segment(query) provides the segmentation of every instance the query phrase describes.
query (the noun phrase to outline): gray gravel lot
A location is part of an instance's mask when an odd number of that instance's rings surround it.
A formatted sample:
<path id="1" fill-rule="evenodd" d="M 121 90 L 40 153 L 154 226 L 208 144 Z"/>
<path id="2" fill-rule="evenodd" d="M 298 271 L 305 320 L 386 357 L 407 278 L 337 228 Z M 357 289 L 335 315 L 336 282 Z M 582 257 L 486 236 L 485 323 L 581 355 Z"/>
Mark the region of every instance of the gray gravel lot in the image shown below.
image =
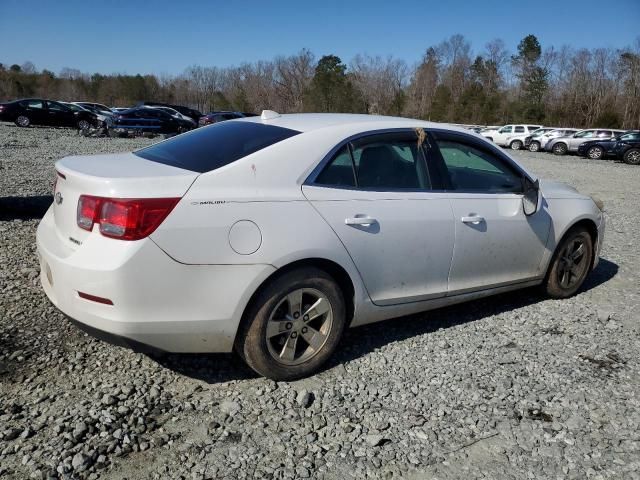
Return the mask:
<path id="1" fill-rule="evenodd" d="M 640 168 L 613 162 L 519 152 L 513 154 L 539 176 L 564 181 L 605 201 L 608 227 L 601 263 L 578 296 L 562 301 L 547 300 L 532 289 L 348 331 L 335 360 L 321 374 L 296 382 L 282 384 L 256 377 L 233 355 L 175 355 L 153 357 L 110 345 L 83 334 L 49 303 L 39 286 L 34 236 L 38 220 L 50 198 L 54 161 L 68 154 L 128 151 L 156 140 L 82 138 L 71 130 L 36 128 L 24 129 L 0 123 L 0 478 L 206 479 L 212 478 L 514 478 L 613 478 L 640 479 L 640 373 L 639 306 Z"/>

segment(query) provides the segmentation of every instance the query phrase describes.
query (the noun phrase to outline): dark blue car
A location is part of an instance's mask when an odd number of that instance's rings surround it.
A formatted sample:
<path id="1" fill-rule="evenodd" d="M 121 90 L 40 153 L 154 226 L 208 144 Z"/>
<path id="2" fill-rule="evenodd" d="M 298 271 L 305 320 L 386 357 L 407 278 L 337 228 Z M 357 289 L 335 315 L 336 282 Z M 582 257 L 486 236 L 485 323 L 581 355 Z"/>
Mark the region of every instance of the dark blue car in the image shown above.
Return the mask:
<path id="1" fill-rule="evenodd" d="M 588 141 L 579 145 L 577 151 L 580 156 L 597 160 L 616 156 L 616 146 L 619 141 L 638 139 L 640 138 L 640 132 L 636 131 L 627 131 L 616 137 Z"/>

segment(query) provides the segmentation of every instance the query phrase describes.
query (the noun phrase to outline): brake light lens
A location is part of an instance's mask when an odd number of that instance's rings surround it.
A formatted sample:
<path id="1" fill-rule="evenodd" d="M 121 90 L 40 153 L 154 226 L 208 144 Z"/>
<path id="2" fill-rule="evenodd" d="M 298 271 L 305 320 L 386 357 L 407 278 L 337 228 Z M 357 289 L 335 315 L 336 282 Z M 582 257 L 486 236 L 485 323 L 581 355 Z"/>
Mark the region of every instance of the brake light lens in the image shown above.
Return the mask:
<path id="1" fill-rule="evenodd" d="M 89 231 L 93 229 L 94 224 L 99 224 L 100 232 L 103 236 L 125 240 L 137 240 L 147 237 L 156 229 L 173 209 L 180 199 L 174 198 L 128 199 L 109 198 L 86 195 L 81 195 L 78 202 L 77 213 L 77 223 L 79 227 Z"/>

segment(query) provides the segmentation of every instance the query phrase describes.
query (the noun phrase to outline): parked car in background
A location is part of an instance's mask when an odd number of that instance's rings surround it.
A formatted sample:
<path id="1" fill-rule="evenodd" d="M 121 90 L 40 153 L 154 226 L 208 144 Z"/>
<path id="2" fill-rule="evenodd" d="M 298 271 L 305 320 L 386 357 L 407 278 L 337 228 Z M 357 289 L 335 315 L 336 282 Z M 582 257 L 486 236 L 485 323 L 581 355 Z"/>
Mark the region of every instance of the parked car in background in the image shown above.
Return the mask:
<path id="1" fill-rule="evenodd" d="M 606 159 L 604 158 L 615 156 L 615 145 L 620 141 L 632 140 L 640 138 L 640 132 L 636 131 L 628 131 L 616 137 L 594 140 L 581 143 L 578 147 L 577 152 L 580 156 L 587 157 L 591 159 Z"/>
<path id="2" fill-rule="evenodd" d="M 626 163 L 632 165 L 640 165 L 640 132 L 635 131 L 625 135 L 617 141 L 613 149 L 613 155 L 618 159 L 622 160 Z"/>
<path id="3" fill-rule="evenodd" d="M 200 117 L 199 122 L 198 122 L 200 126 L 203 126 L 229 120 L 246 117 L 243 113 L 239 112 L 229 111 L 213 111 L 215 112 L 210 112 Z"/>
<path id="4" fill-rule="evenodd" d="M 565 128 L 557 128 L 545 133 L 539 134 L 529 136 L 525 137 L 524 144 L 525 148 L 532 152 L 536 152 L 544 149 L 548 141 L 554 138 L 565 136 L 569 136 L 579 131 L 579 129 Z"/>
<path id="5" fill-rule="evenodd" d="M 112 117 L 113 113 L 101 113 L 97 110 L 95 110 L 90 107 L 85 107 L 75 102 L 59 102 L 62 103 L 72 110 L 77 111 L 87 111 L 91 112 L 95 114 L 98 122 L 98 126 L 107 125 L 105 126 L 110 126 L 112 122 Z"/>
<path id="6" fill-rule="evenodd" d="M 113 118 L 113 124 L 112 129 L 116 132 L 122 132 L 126 131 L 135 132 L 150 132 L 167 134 L 181 133 L 193 129 L 193 122 L 184 120 L 173 116 L 158 108 L 144 107 L 136 107 L 116 113 Z"/>
<path id="7" fill-rule="evenodd" d="M 498 129 L 491 129 L 482 131 L 480 134 L 486 138 L 503 147 L 510 146 L 510 139 L 516 135 L 529 134 L 542 127 L 539 125 L 530 125 L 520 124 L 518 125 L 506 125 Z"/>
<path id="8" fill-rule="evenodd" d="M 519 150 L 524 147 L 526 138 L 537 136 L 541 135 L 550 131 L 554 130 L 554 127 L 542 127 L 537 129 L 530 133 L 515 134 L 512 136 L 507 138 L 507 143 L 510 148 L 514 150 Z"/>
<path id="9" fill-rule="evenodd" d="M 71 127 L 75 128 L 82 129 L 98 126 L 99 122 L 96 114 L 92 112 L 82 109 L 78 110 L 72 108 L 60 102 L 45 99 L 29 98 L 6 103 L 0 104 L 0 120 L 11 121 L 21 127 L 27 127 L 31 125 L 37 125 Z"/>
<path id="10" fill-rule="evenodd" d="M 149 106 L 149 108 L 159 109 L 173 116 L 189 123 L 194 128 L 198 125 L 194 120 L 187 116 L 170 107 L 156 106 Z"/>
<path id="11" fill-rule="evenodd" d="M 539 284 L 552 299 L 573 296 L 598 263 L 605 227 L 602 203 L 556 181 L 540 181 L 493 144 L 461 128 L 410 119 L 348 114 L 280 114 L 265 111 L 262 116 L 217 123 L 130 153 L 67 157 L 55 163 L 58 174 L 54 201 L 37 228 L 42 287 L 55 306 L 94 333 L 104 332 L 171 352 L 237 352 L 257 372 L 276 380 L 291 380 L 315 373 L 337 351 L 344 329 Z"/>
<path id="12" fill-rule="evenodd" d="M 113 114 L 113 111 L 108 107 L 102 104 L 91 102 L 79 102 L 71 102 L 84 108 L 104 115 L 109 114 Z"/>
<path id="13" fill-rule="evenodd" d="M 168 107 L 173 109 L 190 118 L 194 121 L 197 126 L 199 119 L 202 115 L 200 111 L 185 106 L 172 104 L 168 104 L 159 102 L 145 101 L 140 103 L 136 106 L 151 106 Z"/>
<path id="14" fill-rule="evenodd" d="M 112 111 L 116 113 L 126 111 L 132 108 L 133 107 L 111 107 L 111 111 Z"/>
<path id="15" fill-rule="evenodd" d="M 573 135 L 555 138 L 549 141 L 545 146 L 545 151 L 552 152 L 557 155 L 563 155 L 569 153 L 573 153 L 577 152 L 579 145 L 587 140 L 596 139 L 608 139 L 624 132 L 623 130 L 611 129 L 585 129 L 577 132 Z"/>

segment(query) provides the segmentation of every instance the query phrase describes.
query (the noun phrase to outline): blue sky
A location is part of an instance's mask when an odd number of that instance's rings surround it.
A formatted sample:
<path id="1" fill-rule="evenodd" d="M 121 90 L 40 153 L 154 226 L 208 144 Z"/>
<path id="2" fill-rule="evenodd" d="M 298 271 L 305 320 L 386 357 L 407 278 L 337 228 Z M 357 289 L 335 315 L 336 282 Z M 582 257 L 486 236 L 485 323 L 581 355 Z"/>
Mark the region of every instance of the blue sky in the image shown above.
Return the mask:
<path id="1" fill-rule="evenodd" d="M 567 44 L 576 47 L 623 47 L 632 44 L 640 33 L 640 0 L 496 1 L 492 0 L 402 1 L 319 0 L 311 1 L 204 1 L 64 0 L 60 1 L 0 0 L 0 62 L 6 64 L 33 62 L 38 69 L 46 68 L 57 72 L 63 67 L 76 68 L 84 72 L 120 73 L 179 73 L 192 64 L 227 66 L 294 53 L 305 47 L 319 55 L 334 53 L 347 62 L 357 53 L 385 56 L 391 54 L 412 63 L 418 60 L 428 46 L 436 44 L 452 34 L 460 33 L 470 40 L 475 51 L 481 50 L 487 41 L 500 36 L 513 51 L 521 38 L 532 32 L 538 37 L 543 46 Z"/>

